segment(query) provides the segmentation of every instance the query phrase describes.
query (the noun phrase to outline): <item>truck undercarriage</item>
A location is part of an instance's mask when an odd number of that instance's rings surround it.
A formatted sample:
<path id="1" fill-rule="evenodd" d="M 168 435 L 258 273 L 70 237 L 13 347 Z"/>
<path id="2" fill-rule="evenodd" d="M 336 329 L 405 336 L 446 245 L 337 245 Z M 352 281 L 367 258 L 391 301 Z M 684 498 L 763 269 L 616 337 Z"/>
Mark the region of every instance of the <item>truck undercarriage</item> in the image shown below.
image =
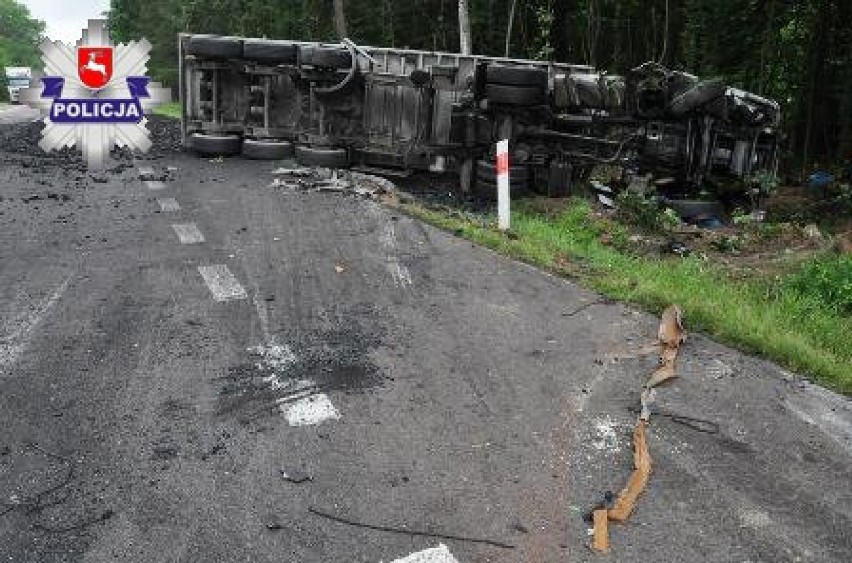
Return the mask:
<path id="1" fill-rule="evenodd" d="M 335 44 L 183 34 L 179 37 L 182 126 L 185 146 L 205 154 L 234 154 L 273 159 L 293 156 L 305 165 L 411 171 L 458 172 L 462 190 L 478 187 L 491 192 L 496 180 L 492 146 L 499 139 L 509 139 L 513 192 L 529 187 L 560 196 L 599 163 L 619 165 L 630 176 L 652 171 L 674 179 L 678 185 L 697 187 L 717 180 L 746 179 L 761 173 L 775 175 L 778 158 L 778 103 L 728 86 L 718 80 L 705 80 L 649 62 L 619 77 L 587 66 L 403 49 L 361 47 L 348 40 Z"/>

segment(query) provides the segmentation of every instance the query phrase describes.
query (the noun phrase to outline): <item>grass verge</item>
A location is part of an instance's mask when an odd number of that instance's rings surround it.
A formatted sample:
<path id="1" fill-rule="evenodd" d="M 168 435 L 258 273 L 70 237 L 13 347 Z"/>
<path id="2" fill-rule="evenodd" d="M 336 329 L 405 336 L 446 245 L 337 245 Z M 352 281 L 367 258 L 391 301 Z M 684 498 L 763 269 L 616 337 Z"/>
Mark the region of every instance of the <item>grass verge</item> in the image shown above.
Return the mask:
<path id="1" fill-rule="evenodd" d="M 852 319 L 808 294 L 787 290 L 784 285 L 770 280 L 734 280 L 719 267 L 698 258 L 669 258 L 657 259 L 635 256 L 599 241 L 605 231 L 615 240 L 627 236 L 625 231 L 604 223 L 593 216 L 587 202 L 575 201 L 561 214 L 549 218 L 520 203 L 512 212 L 512 232 L 508 235 L 496 230 L 494 218 L 469 215 L 454 209 L 428 207 L 418 202 L 404 201 L 400 205 L 401 210 L 424 221 L 507 255 L 555 273 L 574 278 L 582 284 L 607 296 L 639 305 L 657 314 L 671 302 L 682 305 L 690 329 L 703 331 L 718 340 L 750 353 L 758 353 L 788 368 L 812 377 L 827 386 L 846 394 L 852 394 Z"/>
<path id="2" fill-rule="evenodd" d="M 181 107 L 179 102 L 171 102 L 165 104 L 159 105 L 154 107 L 152 111 L 154 114 L 177 119 L 181 119 Z"/>

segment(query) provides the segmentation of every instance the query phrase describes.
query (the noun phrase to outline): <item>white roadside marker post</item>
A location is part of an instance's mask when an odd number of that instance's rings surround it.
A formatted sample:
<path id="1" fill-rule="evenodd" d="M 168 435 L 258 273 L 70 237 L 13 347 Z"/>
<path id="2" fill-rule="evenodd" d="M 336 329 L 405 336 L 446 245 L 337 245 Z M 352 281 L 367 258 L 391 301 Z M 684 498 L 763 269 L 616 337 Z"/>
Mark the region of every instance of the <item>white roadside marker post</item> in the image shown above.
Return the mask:
<path id="1" fill-rule="evenodd" d="M 509 165 L 509 140 L 498 141 L 496 150 L 497 156 L 497 178 L 498 220 L 498 228 L 502 231 L 510 230 L 510 188 Z"/>

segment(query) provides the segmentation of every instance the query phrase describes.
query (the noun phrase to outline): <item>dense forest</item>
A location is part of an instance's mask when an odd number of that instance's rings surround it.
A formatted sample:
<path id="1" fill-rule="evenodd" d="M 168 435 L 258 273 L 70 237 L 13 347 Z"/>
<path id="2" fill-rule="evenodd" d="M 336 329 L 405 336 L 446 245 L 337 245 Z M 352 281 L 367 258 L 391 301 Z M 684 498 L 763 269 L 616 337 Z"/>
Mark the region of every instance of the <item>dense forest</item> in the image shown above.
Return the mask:
<path id="1" fill-rule="evenodd" d="M 40 53 L 38 46 L 45 29 L 45 24 L 32 18 L 27 8 L 14 0 L 0 0 L 0 68 L 7 66 L 40 66 Z"/>
<path id="2" fill-rule="evenodd" d="M 722 76 L 734 85 L 779 100 L 783 106 L 789 161 L 809 167 L 818 162 L 835 162 L 852 158 L 852 0 L 468 0 L 471 46 L 473 53 L 591 64 L 617 74 L 651 59 L 704 76 Z M 361 44 L 456 51 L 460 48 L 458 0 L 112 0 L 109 16 L 114 38 L 120 42 L 145 36 L 154 44 L 150 74 L 172 85 L 177 75 L 176 34 L 182 31 L 307 40 L 335 40 L 341 30 Z M 14 50 L 44 27 L 22 24 L 15 0 L 0 0 L 0 63 L 31 63 L 30 55 L 15 60 Z"/>

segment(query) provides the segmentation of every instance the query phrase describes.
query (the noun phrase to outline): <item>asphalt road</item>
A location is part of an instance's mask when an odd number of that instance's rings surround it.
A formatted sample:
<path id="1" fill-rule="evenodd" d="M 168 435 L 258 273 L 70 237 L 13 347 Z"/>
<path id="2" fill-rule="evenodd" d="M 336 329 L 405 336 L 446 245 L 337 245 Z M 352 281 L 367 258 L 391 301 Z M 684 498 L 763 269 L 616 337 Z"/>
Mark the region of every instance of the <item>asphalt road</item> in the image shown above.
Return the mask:
<path id="1" fill-rule="evenodd" d="M 390 562 L 446 543 L 447 551 L 423 553 L 418 561 L 499 562 L 598 561 L 588 548 L 586 512 L 623 486 L 631 467 L 630 441 L 639 389 L 657 360 L 639 353 L 656 335 L 657 319 L 495 254 L 354 195 L 271 188 L 273 165 L 236 159 L 214 162 L 162 148 L 147 160 L 123 160 L 107 173 L 86 172 L 74 154 L 42 157 L 23 130 L 0 126 L 0 555 L 7 561 L 247 561 Z M 680 378 L 660 391 L 656 407 L 672 416 L 654 416 L 650 430 L 652 480 L 629 524 L 611 526 L 612 561 L 849 561 L 852 557 L 852 411 L 849 402 L 766 363 L 692 334 L 681 355 Z M 512 544 L 514 548 L 363 528 L 319 516 L 316 511 L 363 523 Z M 139 180 L 139 169 L 154 173 L 154 182 Z"/>

